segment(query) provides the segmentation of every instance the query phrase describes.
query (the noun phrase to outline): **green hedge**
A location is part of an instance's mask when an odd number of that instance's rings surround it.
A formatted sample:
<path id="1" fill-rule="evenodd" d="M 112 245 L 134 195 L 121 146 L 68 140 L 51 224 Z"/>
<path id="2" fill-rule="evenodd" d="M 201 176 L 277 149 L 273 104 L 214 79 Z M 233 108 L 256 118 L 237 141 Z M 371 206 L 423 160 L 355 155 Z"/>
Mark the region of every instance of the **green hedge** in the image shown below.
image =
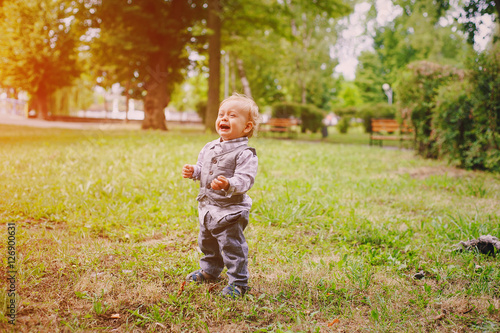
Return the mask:
<path id="1" fill-rule="evenodd" d="M 363 126 L 366 133 L 372 133 L 371 123 L 371 119 L 373 118 L 392 119 L 396 119 L 396 108 L 394 105 L 390 105 L 386 103 L 381 103 L 373 105 L 365 105 L 359 108 L 357 116 L 363 120 Z"/>
<path id="2" fill-rule="evenodd" d="M 469 71 L 465 80 L 451 84 L 441 88 L 436 99 L 436 105 L 433 118 L 433 128 L 438 146 L 440 156 L 445 157 L 455 164 L 468 169 L 477 169 L 500 172 L 500 46 L 496 52 L 492 51 L 486 52 L 471 60 L 469 64 Z"/>
<path id="3" fill-rule="evenodd" d="M 272 116 L 275 118 L 289 118 L 291 117 L 300 118 L 301 113 L 303 106 L 302 104 L 283 102 L 279 102 L 281 103 L 277 103 L 272 106 Z"/>
<path id="4" fill-rule="evenodd" d="M 323 125 L 322 121 L 325 115 L 323 111 L 314 105 L 308 104 L 302 104 L 294 103 L 282 102 L 273 105 L 272 112 L 272 116 L 276 118 L 288 118 L 293 117 L 301 119 L 301 126 L 302 132 L 306 132 L 308 130 L 314 133 L 318 132 L 321 129 Z"/>
<path id="5" fill-rule="evenodd" d="M 402 72 L 397 83 L 395 84 L 396 92 L 403 114 L 410 118 L 415 132 L 416 148 L 419 154 L 427 158 L 438 158 L 438 148 L 432 125 L 432 121 L 435 104 L 435 99 L 440 87 L 458 79 L 463 76 L 463 72 L 450 66 L 442 65 L 426 61 L 418 61 L 408 65 L 406 70 Z"/>
<path id="6" fill-rule="evenodd" d="M 333 112 L 338 116 L 340 117 L 340 119 L 337 125 L 338 130 L 340 134 L 345 134 L 347 133 L 350 126 L 351 119 L 355 117 L 359 114 L 359 108 L 354 106 L 351 106 L 347 107 L 338 107 L 334 108 Z"/>
<path id="7" fill-rule="evenodd" d="M 396 119 L 396 106 L 385 103 L 380 103 L 376 104 L 370 104 L 364 105 L 357 107 L 352 106 L 350 107 L 343 107 L 335 108 L 334 111 L 335 114 L 341 117 L 338 126 L 340 133 L 347 133 L 350 123 L 351 118 L 361 118 L 363 121 L 363 126 L 366 133 L 371 133 L 371 119 L 373 118 Z"/>
<path id="8" fill-rule="evenodd" d="M 409 65 L 407 69 L 400 77 L 399 83 L 396 87 L 402 112 L 410 118 L 416 132 L 417 150 L 421 156 L 433 158 L 446 158 L 454 164 L 467 169 L 478 169 L 496 172 L 500 172 L 500 45 L 490 50 L 476 55 L 469 60 L 466 71 L 450 67 L 426 62 L 418 62 Z"/>

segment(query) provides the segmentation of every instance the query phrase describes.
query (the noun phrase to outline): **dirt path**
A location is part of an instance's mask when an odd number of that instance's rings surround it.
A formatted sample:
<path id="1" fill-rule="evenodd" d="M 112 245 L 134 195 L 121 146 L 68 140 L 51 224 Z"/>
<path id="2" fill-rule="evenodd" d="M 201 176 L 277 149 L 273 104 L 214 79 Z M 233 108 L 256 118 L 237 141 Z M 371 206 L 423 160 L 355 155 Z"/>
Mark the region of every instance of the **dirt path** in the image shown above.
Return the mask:
<path id="1" fill-rule="evenodd" d="M 43 128 L 61 128 L 81 130 L 90 130 L 125 129 L 140 129 L 140 124 L 134 123 L 86 123 L 72 122 L 54 121 L 50 121 L 38 119 L 26 118 L 22 116 L 3 114 L 0 113 L 0 124 L 34 127 Z"/>

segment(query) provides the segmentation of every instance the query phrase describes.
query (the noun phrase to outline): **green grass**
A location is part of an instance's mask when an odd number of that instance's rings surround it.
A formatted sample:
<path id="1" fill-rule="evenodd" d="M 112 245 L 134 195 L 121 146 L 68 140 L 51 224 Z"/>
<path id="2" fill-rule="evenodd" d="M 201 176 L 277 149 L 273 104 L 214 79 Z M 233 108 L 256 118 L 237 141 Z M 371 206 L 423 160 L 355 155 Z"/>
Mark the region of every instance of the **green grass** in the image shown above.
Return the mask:
<path id="1" fill-rule="evenodd" d="M 313 135 L 303 135 L 297 140 L 250 139 L 259 156 L 259 170 L 255 185 L 249 193 L 254 202 L 247 235 L 250 251 L 251 291 L 243 300 L 231 301 L 217 296 L 226 281 L 213 285 L 182 285 L 185 275 L 198 268 L 196 195 L 198 183 L 181 178 L 180 171 L 183 164 L 195 162 L 199 151 L 213 136 L 190 130 L 177 129 L 167 133 L 126 130 L 112 131 L 82 131 L 35 129 L 0 125 L 0 220 L 2 224 L 1 258 L 7 266 L 6 223 L 17 222 L 17 322 L 15 328 L 6 323 L 5 310 L 8 299 L 3 287 L 0 299 L 0 330 L 55 332 L 118 331 L 233 332 L 387 332 L 462 331 L 495 332 L 500 330 L 500 267 L 498 258 L 471 252 L 453 252 L 456 243 L 485 234 L 500 236 L 500 175 L 454 169 L 443 162 L 417 158 L 412 151 L 384 149 L 366 145 L 334 144 L 336 135 L 320 143 Z M 424 279 L 412 278 L 418 271 L 424 271 Z M 6 281 L 6 271 L 2 270 L 0 281 Z"/>

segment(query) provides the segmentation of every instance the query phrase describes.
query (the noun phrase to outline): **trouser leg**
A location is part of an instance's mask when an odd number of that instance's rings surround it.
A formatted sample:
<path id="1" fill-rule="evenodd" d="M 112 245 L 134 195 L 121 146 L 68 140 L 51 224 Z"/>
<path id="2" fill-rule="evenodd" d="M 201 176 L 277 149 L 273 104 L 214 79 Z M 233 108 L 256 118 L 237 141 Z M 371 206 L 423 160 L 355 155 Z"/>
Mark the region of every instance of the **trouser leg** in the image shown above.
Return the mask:
<path id="1" fill-rule="evenodd" d="M 227 274 L 229 278 L 229 283 L 241 286 L 247 286 L 249 277 L 248 266 L 248 246 L 243 232 L 248 224 L 248 212 L 244 212 L 236 217 L 238 219 L 222 227 L 213 230 L 212 235 L 218 240 L 219 246 L 222 251 L 223 262 L 227 268 Z"/>
<path id="2" fill-rule="evenodd" d="M 224 263 L 223 259 L 217 238 L 213 236 L 207 226 L 211 224 L 212 217 L 209 212 L 205 216 L 203 224 L 200 224 L 200 231 L 198 239 L 198 244 L 201 250 L 204 254 L 204 256 L 200 261 L 200 266 L 203 271 L 209 274 L 214 277 L 218 277 L 222 271 L 224 267 Z"/>

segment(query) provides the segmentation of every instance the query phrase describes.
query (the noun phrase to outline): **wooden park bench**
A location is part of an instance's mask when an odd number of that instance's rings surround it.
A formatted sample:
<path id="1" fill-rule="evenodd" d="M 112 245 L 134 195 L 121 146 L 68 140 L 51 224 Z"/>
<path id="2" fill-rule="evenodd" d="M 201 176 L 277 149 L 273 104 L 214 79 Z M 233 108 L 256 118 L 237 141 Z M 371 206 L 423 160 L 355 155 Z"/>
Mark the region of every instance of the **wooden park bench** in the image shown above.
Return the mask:
<path id="1" fill-rule="evenodd" d="M 298 119 L 286 118 L 271 118 L 267 123 L 261 124 L 259 132 L 266 133 L 282 133 L 287 134 L 289 138 L 293 137 L 297 137 L 300 129 L 299 126 Z"/>
<path id="2" fill-rule="evenodd" d="M 372 118 L 371 122 L 370 145 L 374 144 L 378 142 L 381 147 L 384 140 L 392 140 L 400 142 L 400 148 L 404 140 L 413 140 L 413 136 L 409 134 L 414 131 L 406 123 L 400 124 L 394 119 L 378 119 Z"/>

